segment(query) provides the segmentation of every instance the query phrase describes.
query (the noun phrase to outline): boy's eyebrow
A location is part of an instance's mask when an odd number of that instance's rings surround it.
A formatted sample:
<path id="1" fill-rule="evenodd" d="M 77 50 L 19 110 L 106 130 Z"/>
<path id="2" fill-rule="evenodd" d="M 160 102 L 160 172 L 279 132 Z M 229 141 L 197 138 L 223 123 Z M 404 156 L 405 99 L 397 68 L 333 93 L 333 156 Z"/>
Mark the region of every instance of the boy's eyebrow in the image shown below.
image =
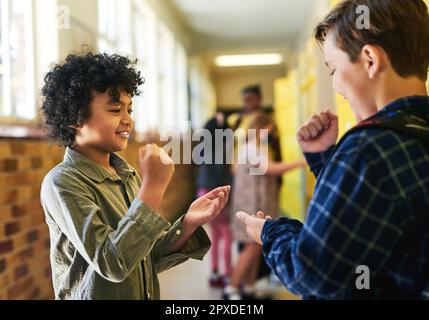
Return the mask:
<path id="1" fill-rule="evenodd" d="M 126 104 L 124 101 L 120 100 L 118 102 L 121 106 L 125 106 Z M 117 101 L 113 101 L 111 98 L 108 103 L 109 105 L 116 102 Z M 133 103 L 132 99 L 128 105 L 128 107 L 132 106 Z"/>

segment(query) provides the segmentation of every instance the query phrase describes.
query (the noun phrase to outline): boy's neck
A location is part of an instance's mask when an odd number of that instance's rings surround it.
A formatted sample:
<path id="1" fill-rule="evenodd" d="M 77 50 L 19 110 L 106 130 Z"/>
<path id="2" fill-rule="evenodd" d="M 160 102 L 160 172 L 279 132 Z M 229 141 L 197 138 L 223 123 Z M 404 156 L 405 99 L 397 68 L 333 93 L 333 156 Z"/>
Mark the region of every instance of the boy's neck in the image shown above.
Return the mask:
<path id="1" fill-rule="evenodd" d="M 74 145 L 72 149 L 78 152 L 87 158 L 100 165 L 110 171 L 111 170 L 110 161 L 110 153 L 107 153 L 87 147 L 78 145 Z"/>
<path id="2" fill-rule="evenodd" d="M 379 111 L 392 102 L 401 98 L 415 96 L 427 96 L 428 92 L 424 81 L 416 77 L 404 78 L 398 77 L 379 90 L 379 94 L 375 101 L 378 112 Z"/>

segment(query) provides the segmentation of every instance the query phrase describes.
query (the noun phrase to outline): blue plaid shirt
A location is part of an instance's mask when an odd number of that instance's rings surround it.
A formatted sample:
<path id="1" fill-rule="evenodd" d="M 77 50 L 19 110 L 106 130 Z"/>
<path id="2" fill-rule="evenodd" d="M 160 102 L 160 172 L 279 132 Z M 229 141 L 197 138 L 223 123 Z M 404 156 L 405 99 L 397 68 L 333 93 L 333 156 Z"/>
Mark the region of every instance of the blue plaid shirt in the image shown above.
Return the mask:
<path id="1" fill-rule="evenodd" d="M 262 232 L 263 251 L 266 262 L 290 291 L 305 298 L 326 299 L 371 299 L 420 298 L 425 283 L 429 282 L 428 266 L 429 252 L 429 152 L 420 139 L 389 129 L 366 128 L 352 132 L 338 145 L 320 154 L 305 154 L 312 171 L 318 178 L 305 223 L 285 218 L 266 222 Z M 383 111 L 399 111 L 405 106 L 412 106 L 424 111 L 429 124 L 429 97 L 410 97 L 397 100 L 386 107 Z M 358 290 L 355 283 L 359 276 L 356 269 L 361 264 L 370 269 L 370 290 Z"/>

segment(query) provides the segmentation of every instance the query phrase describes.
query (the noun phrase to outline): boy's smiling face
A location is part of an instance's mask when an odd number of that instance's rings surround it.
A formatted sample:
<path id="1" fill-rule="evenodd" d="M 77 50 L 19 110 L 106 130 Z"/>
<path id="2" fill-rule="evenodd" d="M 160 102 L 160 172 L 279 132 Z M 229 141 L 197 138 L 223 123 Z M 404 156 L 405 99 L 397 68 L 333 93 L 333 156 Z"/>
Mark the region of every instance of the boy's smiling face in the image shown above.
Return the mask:
<path id="1" fill-rule="evenodd" d="M 132 130 L 134 122 L 131 117 L 132 111 L 132 99 L 126 93 L 121 91 L 119 102 L 114 102 L 108 92 L 102 93 L 95 92 L 94 97 L 90 106 L 90 117 L 83 125 L 77 128 L 76 137 L 76 144 L 82 147 L 91 148 L 103 153 L 108 153 L 120 151 L 126 149 L 129 136 Z"/>
<path id="2" fill-rule="evenodd" d="M 337 45 L 334 32 L 331 31 L 327 33 L 323 49 L 327 66 L 328 66 L 331 71 L 331 75 L 333 79 L 333 87 L 336 92 L 344 97 L 349 103 L 358 120 L 367 118 L 370 115 L 376 112 L 376 108 L 371 100 L 372 94 L 372 86 L 366 63 L 361 57 L 355 62 L 351 61 L 347 53 L 340 49 Z"/>

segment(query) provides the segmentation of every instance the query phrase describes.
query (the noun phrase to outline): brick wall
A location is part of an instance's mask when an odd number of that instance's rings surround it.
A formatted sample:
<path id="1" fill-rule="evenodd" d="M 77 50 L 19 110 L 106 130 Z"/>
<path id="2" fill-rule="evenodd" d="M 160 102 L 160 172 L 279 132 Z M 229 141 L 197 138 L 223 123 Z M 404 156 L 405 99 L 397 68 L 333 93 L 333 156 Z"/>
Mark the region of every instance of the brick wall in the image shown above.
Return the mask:
<path id="1" fill-rule="evenodd" d="M 49 170 L 62 161 L 64 152 L 62 148 L 50 145 L 42 141 L 20 140 L 5 140 L 0 140 L 0 285 L 0 299 L 53 299 L 49 258 L 49 235 L 39 197 L 41 182 Z M 194 173 L 191 166 L 178 165 L 160 210 L 170 221 L 183 213 L 192 200 L 194 192 Z M 129 148 L 121 154 L 137 169 L 137 150 L 140 145 L 136 143 L 130 143 Z"/>

